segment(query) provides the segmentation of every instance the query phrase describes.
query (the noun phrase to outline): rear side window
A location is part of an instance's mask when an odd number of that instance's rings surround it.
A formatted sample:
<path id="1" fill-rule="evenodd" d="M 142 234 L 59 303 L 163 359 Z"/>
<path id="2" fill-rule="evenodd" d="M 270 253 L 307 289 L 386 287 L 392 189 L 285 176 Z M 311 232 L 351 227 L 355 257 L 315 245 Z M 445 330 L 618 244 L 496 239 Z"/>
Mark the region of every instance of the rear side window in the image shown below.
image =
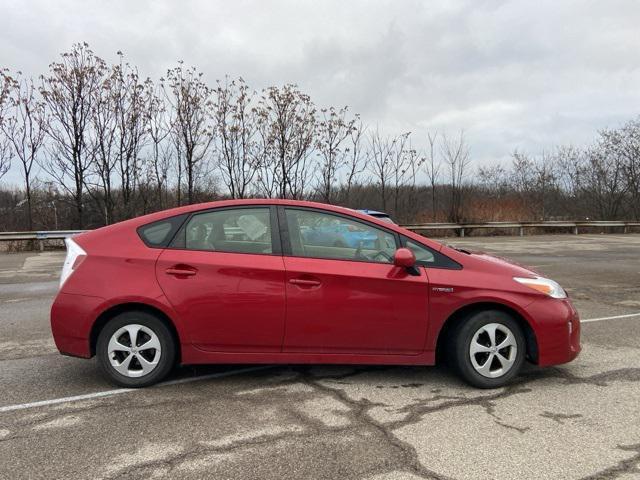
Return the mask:
<path id="1" fill-rule="evenodd" d="M 411 240 L 406 237 L 402 237 L 404 246 L 412 251 L 416 258 L 416 264 L 427 267 L 435 268 L 456 269 L 461 269 L 461 265 L 442 254 L 425 246 Z"/>
<path id="2" fill-rule="evenodd" d="M 177 246 L 191 250 L 216 251 L 234 253 L 261 254 L 273 254 L 273 244 L 271 228 L 271 215 L 269 207 L 252 208 L 224 209 L 205 212 L 193 215 L 184 228 L 184 236 Z"/>
<path id="3" fill-rule="evenodd" d="M 188 215 L 184 214 L 154 222 L 140 227 L 138 229 L 138 233 L 143 242 L 148 246 L 154 248 L 165 248 L 170 242 Z"/>

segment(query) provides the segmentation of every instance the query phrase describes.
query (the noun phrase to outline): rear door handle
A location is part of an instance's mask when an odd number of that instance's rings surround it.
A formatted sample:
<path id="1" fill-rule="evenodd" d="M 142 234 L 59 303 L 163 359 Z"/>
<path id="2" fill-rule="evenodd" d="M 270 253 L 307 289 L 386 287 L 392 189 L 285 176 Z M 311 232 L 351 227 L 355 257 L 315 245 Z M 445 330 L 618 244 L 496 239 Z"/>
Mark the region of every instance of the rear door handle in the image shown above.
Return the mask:
<path id="1" fill-rule="evenodd" d="M 295 278 L 289 280 L 289 283 L 303 287 L 309 287 L 320 286 L 321 282 L 319 280 L 303 279 Z"/>
<path id="2" fill-rule="evenodd" d="M 180 276 L 192 276 L 196 275 L 197 271 L 197 270 L 193 268 L 179 267 L 170 267 L 165 270 L 165 273 L 169 275 Z"/>

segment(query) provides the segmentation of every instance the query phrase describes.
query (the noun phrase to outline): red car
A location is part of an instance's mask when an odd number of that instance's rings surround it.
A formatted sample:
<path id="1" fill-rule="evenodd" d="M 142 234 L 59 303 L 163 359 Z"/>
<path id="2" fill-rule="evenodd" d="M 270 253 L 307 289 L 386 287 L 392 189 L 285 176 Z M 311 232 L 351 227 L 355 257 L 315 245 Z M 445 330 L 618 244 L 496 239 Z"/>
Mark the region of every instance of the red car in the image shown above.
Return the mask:
<path id="1" fill-rule="evenodd" d="M 86 358 L 95 356 L 107 377 L 116 384 L 129 387 L 147 386 L 163 379 L 175 364 L 241 363 L 307 363 L 431 365 L 441 358 L 448 359 L 467 382 L 480 388 L 500 387 L 517 375 L 525 360 L 544 366 L 570 362 L 580 352 L 578 315 L 561 286 L 529 269 L 483 254 L 450 248 L 385 221 L 344 208 L 311 202 L 276 200 L 234 200 L 187 206 L 140 217 L 82 234 L 66 241 L 68 250 L 60 281 L 61 287 L 51 309 L 51 326 L 57 347 L 63 354 Z M 345 224 L 347 231 L 360 231 L 376 240 L 360 246 L 330 246 L 305 243 L 309 232 L 335 222 Z"/>

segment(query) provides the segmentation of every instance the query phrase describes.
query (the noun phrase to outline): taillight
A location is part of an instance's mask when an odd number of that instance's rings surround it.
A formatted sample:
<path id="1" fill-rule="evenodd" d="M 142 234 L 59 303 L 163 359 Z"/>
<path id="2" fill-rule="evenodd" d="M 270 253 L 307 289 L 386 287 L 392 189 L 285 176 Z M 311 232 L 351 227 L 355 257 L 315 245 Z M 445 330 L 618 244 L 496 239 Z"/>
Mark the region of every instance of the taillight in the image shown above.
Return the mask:
<path id="1" fill-rule="evenodd" d="M 60 287 L 62 287 L 65 282 L 70 276 L 79 266 L 86 257 L 87 253 L 75 242 L 68 237 L 65 241 L 67 253 L 63 266 L 60 279 Z"/>

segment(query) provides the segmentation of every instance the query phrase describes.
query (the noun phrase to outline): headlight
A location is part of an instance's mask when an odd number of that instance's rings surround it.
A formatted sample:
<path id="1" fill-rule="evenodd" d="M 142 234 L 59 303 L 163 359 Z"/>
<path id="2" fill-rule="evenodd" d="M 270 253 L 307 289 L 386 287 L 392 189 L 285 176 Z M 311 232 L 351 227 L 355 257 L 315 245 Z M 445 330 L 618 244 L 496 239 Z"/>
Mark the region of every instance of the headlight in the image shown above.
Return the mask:
<path id="1" fill-rule="evenodd" d="M 565 291 L 556 281 L 541 277 L 532 278 L 514 277 L 514 280 L 530 288 L 538 291 L 551 297 L 560 299 L 568 297 Z"/>

